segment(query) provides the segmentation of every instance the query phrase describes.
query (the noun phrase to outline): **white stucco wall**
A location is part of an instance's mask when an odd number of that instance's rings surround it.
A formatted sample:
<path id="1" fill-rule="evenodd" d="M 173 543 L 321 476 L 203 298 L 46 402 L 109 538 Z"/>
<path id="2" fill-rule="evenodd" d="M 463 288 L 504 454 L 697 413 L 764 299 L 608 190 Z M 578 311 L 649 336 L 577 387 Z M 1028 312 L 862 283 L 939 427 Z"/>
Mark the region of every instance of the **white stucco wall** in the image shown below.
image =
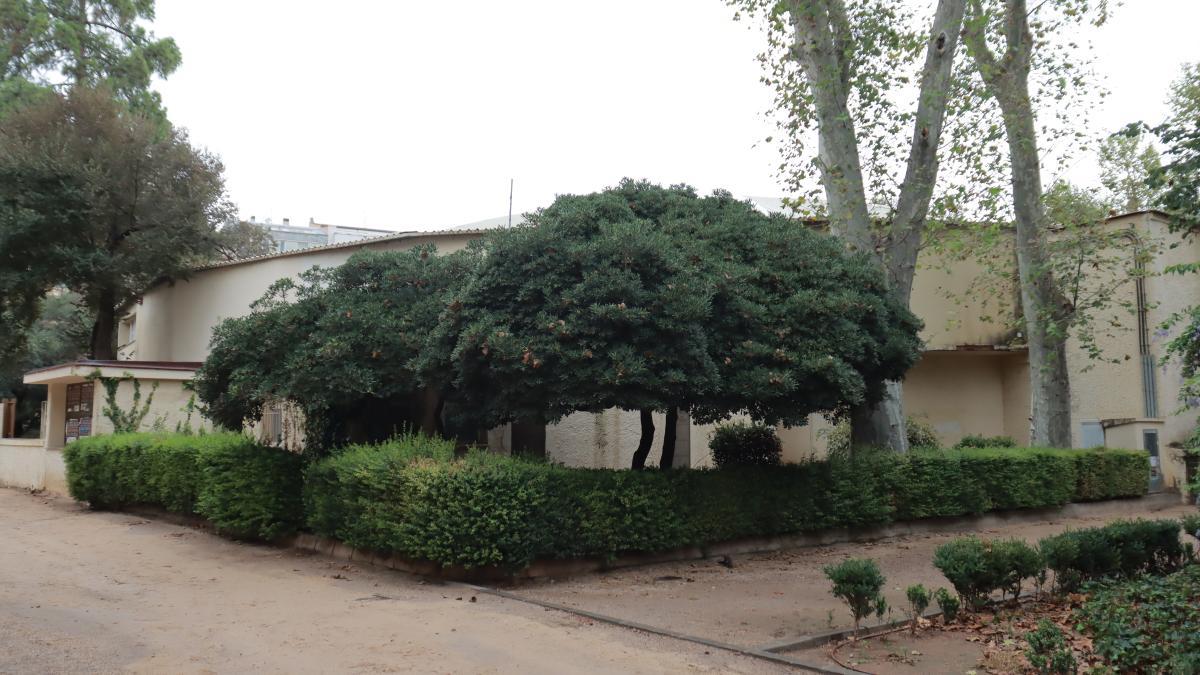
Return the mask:
<path id="1" fill-rule="evenodd" d="M 0 486 L 29 489 L 42 489 L 45 484 L 45 453 L 41 439 L 0 439 Z"/>
<path id="2" fill-rule="evenodd" d="M 613 409 L 600 413 L 575 413 L 546 428 L 546 455 L 549 460 L 571 467 L 627 468 L 631 466 L 633 455 L 639 442 L 641 430 L 639 412 Z M 681 416 L 676 439 L 675 466 L 690 466 L 693 462 L 689 429 L 690 425 L 685 416 Z M 655 428 L 655 441 L 645 465 L 657 467 L 661 453 L 665 416 L 659 412 L 653 415 Z"/>
<path id="3" fill-rule="evenodd" d="M 153 392 L 153 399 L 138 431 L 159 430 L 173 432 L 180 425 L 188 423 L 187 405 L 193 394 L 181 380 L 166 380 L 140 379 L 140 405 L 144 406 Z M 95 390 L 93 428 L 95 434 L 110 434 L 113 430 L 112 422 L 103 413 L 106 401 L 106 390 L 98 382 Z M 122 411 L 131 412 L 133 406 L 134 382 L 126 380 L 119 383 L 115 401 Z M 191 415 L 190 422 L 193 432 L 211 428 L 211 424 L 196 410 Z"/>
<path id="4" fill-rule="evenodd" d="M 377 251 L 406 250 L 421 244 L 435 243 L 440 253 L 449 253 L 463 248 L 480 235 L 468 232 L 417 236 L 396 240 L 269 258 L 199 271 L 186 281 L 159 285 L 144 294 L 140 304 L 136 306 L 137 326 L 136 361 L 202 361 L 206 358 L 213 328 L 224 319 L 249 314 L 251 304 L 262 296 L 271 285 L 280 279 L 294 277 L 315 266 L 336 267 L 364 248 Z"/>

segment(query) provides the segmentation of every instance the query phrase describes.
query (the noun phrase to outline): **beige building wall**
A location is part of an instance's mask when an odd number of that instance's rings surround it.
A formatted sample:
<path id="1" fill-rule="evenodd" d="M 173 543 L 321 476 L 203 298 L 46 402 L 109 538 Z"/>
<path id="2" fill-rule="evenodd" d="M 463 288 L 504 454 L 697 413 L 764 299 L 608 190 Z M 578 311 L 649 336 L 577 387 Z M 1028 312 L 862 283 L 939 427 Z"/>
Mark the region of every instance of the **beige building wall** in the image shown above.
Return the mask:
<path id="1" fill-rule="evenodd" d="M 163 431 L 172 432 L 189 424 L 194 432 L 211 429 L 211 424 L 201 416 L 198 410 L 192 412 L 190 419 L 187 411 L 188 403 L 193 400 L 193 392 L 181 381 L 140 379 L 139 383 L 141 397 L 139 406 L 144 406 L 153 393 L 149 411 L 137 431 Z M 93 434 L 110 434 L 114 431 L 112 421 L 104 415 L 107 397 L 106 389 L 98 382 L 95 388 L 93 408 Z M 115 400 L 121 411 L 129 412 L 133 410 L 134 385 L 133 381 L 123 381 L 118 384 Z"/>
<path id="2" fill-rule="evenodd" d="M 1184 240 L 1177 235 L 1169 233 L 1167 219 L 1155 213 L 1146 213 L 1144 227 L 1158 237 L 1164 244 L 1159 254 L 1148 267 L 1149 276 L 1144 283 L 1149 300 L 1148 321 L 1150 333 L 1150 350 L 1156 361 L 1155 381 L 1159 415 L 1163 420 L 1161 439 L 1164 478 L 1167 486 L 1178 486 L 1184 482 L 1184 468 L 1178 456 L 1178 446 L 1186 440 L 1197 426 L 1200 411 L 1183 409 L 1178 397 L 1183 378 L 1180 363 L 1161 363 L 1168 341 L 1177 335 L 1181 326 L 1163 334 L 1159 327 L 1173 315 L 1195 305 L 1200 305 L 1200 276 L 1171 274 L 1165 272 L 1169 266 L 1200 261 L 1200 242 L 1196 239 Z"/>
<path id="3" fill-rule="evenodd" d="M 1003 324 L 1003 318 L 1014 315 L 1013 292 L 1008 281 L 988 272 L 979 261 L 972 259 L 961 260 L 944 257 L 932 252 L 922 252 L 914 278 L 910 307 L 925 323 L 921 336 L 927 350 L 952 350 L 962 346 L 994 346 L 1008 344 L 1011 340 L 1009 333 L 1010 327 Z"/>
<path id="4" fill-rule="evenodd" d="M 350 246 L 339 248 L 317 250 L 210 268 L 195 273 L 190 279 L 172 284 L 162 284 L 145 293 L 136 309 L 137 321 L 137 338 L 132 359 L 146 361 L 202 361 L 206 358 L 213 328 L 223 320 L 248 314 L 252 303 L 261 297 L 273 283 L 283 278 L 294 277 L 313 267 L 335 267 L 366 246 Z M 462 249 L 480 234 L 470 231 L 426 234 L 372 243 L 368 246 L 373 251 L 406 250 L 421 244 L 435 243 L 440 253 L 448 253 Z"/>
<path id="5" fill-rule="evenodd" d="M 952 444 L 966 434 L 1007 435 L 1025 444 L 1029 437 L 1029 393 L 1028 364 L 1024 352 L 1005 349 L 1020 340 L 1003 321 L 1015 312 L 1012 283 L 987 271 L 976 260 L 944 261 L 929 253 L 922 256 L 914 284 L 912 308 L 926 322 L 922 335 L 928 351 L 905 381 L 905 407 L 909 415 L 931 422 L 945 444 Z M 213 329 L 222 319 L 244 315 L 273 282 L 318 265 L 328 267 L 341 264 L 358 249 L 401 250 L 423 243 L 435 243 L 443 253 L 460 249 L 481 234 L 474 232 L 426 234 L 350 247 L 307 252 L 198 271 L 191 279 L 151 289 L 135 309 L 137 333 L 132 355 L 139 360 L 203 361 Z M 1083 421 L 1145 417 L 1135 316 L 1125 315 L 1129 329 L 1104 338 L 1102 347 L 1115 362 L 1086 360 L 1076 345 L 1068 358 L 1073 387 L 1072 430 L 1078 445 Z M 577 413 L 546 430 L 547 456 L 572 466 L 628 466 L 639 432 L 637 413 L 610 411 L 597 415 Z M 1200 302 L 1200 286 L 1193 277 L 1153 276 L 1172 263 L 1200 260 L 1200 247 L 1193 242 L 1174 249 L 1166 248 L 1153 264 L 1144 286 L 1150 306 L 1146 318 L 1151 331 L 1173 312 Z M 1163 429 L 1161 441 L 1164 456 L 1171 454 L 1165 445 L 1188 436 L 1196 423 L 1196 413 L 1174 414 L 1179 380 L 1178 366 L 1157 369 L 1155 387 Z M 828 421 L 816 415 L 808 426 L 780 430 L 785 460 L 796 461 L 824 452 Z M 706 466 L 712 426 L 690 425 L 676 452 L 692 466 Z M 1155 213 L 1142 213 L 1111 220 L 1105 227 L 1135 227 L 1146 238 L 1164 237 L 1167 224 Z M 506 434 L 501 429 L 491 435 L 494 445 L 503 452 Z M 162 405 L 179 408 L 179 393 L 166 394 Z M 1137 299 L 1133 283 L 1121 291 L 1126 300 Z M 1151 343 L 1152 356 L 1161 357 L 1162 340 Z M 1169 485 L 1177 470 L 1168 464 L 1163 468 Z M 657 443 L 649 458 L 656 463 L 660 450 Z M 662 432 L 662 415 L 655 418 L 659 439 Z M 1122 431 L 1114 431 L 1114 440 L 1125 442 Z"/>

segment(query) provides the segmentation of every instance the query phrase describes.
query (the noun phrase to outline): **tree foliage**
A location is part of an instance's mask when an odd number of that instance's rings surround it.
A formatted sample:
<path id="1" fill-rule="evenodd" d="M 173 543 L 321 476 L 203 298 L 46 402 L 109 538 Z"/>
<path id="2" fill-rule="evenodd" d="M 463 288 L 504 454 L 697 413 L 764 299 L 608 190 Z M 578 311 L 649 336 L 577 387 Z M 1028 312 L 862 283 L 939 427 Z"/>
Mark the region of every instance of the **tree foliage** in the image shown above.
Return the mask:
<path id="1" fill-rule="evenodd" d="M 161 108 L 158 94 L 150 91 L 151 78 L 169 76 L 181 63 L 180 51 L 172 38 L 158 38 L 141 23 L 155 17 L 155 0 L 7 0 L 0 4 L 0 82 L 17 83 L 22 80 L 45 85 L 59 86 L 67 84 L 87 87 L 106 86 L 118 96 L 149 113 L 159 113 Z"/>
<path id="2" fill-rule="evenodd" d="M 1163 164 L 1151 171 L 1146 186 L 1152 190 L 1161 190 L 1160 207 L 1173 217 L 1172 228 L 1185 235 L 1193 235 L 1200 232 L 1200 62 L 1185 65 L 1179 78 L 1172 84 L 1168 101 L 1170 110 L 1167 120 L 1151 129 L 1165 147 Z"/>
<path id="3" fill-rule="evenodd" d="M 39 301 L 35 310 L 36 318 L 26 331 L 10 319 L 2 319 L 4 328 L 0 333 L 0 398 L 16 398 L 16 435 L 36 434 L 40 427 L 41 412 L 40 405 L 46 398 L 46 386 L 23 384 L 23 375 L 28 371 L 77 359 L 86 353 L 93 319 L 88 310 L 80 305 L 78 296 L 68 292 L 52 292 Z"/>
<path id="4" fill-rule="evenodd" d="M 95 358 L 114 358 L 116 310 L 159 280 L 182 278 L 198 263 L 212 258 L 218 224 L 227 221 L 232 207 L 225 197 L 221 163 L 214 155 L 190 146 L 186 133 L 131 111 L 105 91 L 77 87 L 67 96 L 52 94 L 14 110 L 0 120 L 0 273 L 4 289 L 19 288 L 18 302 L 5 310 L 27 323 L 33 316 L 27 310 L 52 287 L 59 284 L 77 293 L 96 316 L 90 351 Z"/>
<path id="5" fill-rule="evenodd" d="M 1187 239 L 1200 235 L 1200 82 L 1200 63 L 1185 65 L 1181 75 L 1172 85 L 1168 101 L 1170 110 L 1168 119 L 1150 129 L 1166 147 L 1164 155 L 1166 162 L 1151 174 L 1147 180 L 1148 188 L 1162 190 L 1160 205 L 1171 217 L 1169 225 L 1172 231 Z M 1183 378 L 1179 399 L 1185 409 L 1200 408 L 1200 307 L 1193 306 L 1169 319 L 1163 329 L 1177 331 L 1165 350 L 1164 361 L 1176 360 L 1180 365 Z M 1169 268 L 1168 272 L 1182 274 L 1200 272 L 1200 261 L 1189 261 Z M 1131 125 L 1127 133 L 1136 134 L 1145 129 L 1144 125 Z"/>
<path id="6" fill-rule="evenodd" d="M 1102 140 L 1097 149 L 1101 172 L 1100 180 L 1105 192 L 1103 199 L 1112 211 L 1131 212 L 1157 207 L 1162 189 L 1149 185 L 1149 178 L 1161 170 L 1161 158 L 1155 147 L 1139 137 L 1126 134 L 1115 134 Z"/>
<path id="7" fill-rule="evenodd" d="M 521 420 L 552 423 L 575 411 L 598 412 L 612 408 L 648 411 L 685 407 L 699 396 L 716 391 L 719 377 L 704 324 L 711 314 L 712 286 L 704 276 L 702 254 L 695 245 L 673 239 L 660 223 L 686 214 L 680 210 L 696 199 L 688 188 L 647 193 L 637 208 L 615 192 L 559 197 L 551 206 L 527 217 L 528 225 L 498 231 L 489 238 L 478 270 L 440 329 L 454 346 L 451 353 L 457 393 L 474 423 L 490 427 Z M 657 220 L 640 216 L 638 212 L 657 214 Z"/>
<path id="8" fill-rule="evenodd" d="M 215 329 L 209 356 L 195 378 L 196 391 L 212 420 L 233 430 L 260 419 L 265 408 L 283 400 L 294 404 L 304 415 L 306 446 L 317 453 L 337 443 L 391 436 L 403 423 L 421 423 L 423 415 L 439 413 L 449 377 L 434 367 L 418 370 L 417 357 L 435 360 L 438 347 L 433 338 L 438 319 L 476 263 L 474 249 L 440 256 L 431 245 L 400 252 L 358 252 L 340 267 L 308 270 L 297 279 L 282 279 L 254 304 L 249 315 L 224 321 Z M 427 388 L 434 393 L 433 410 L 414 409 L 413 398 Z"/>
<path id="9" fill-rule="evenodd" d="M 886 273 L 891 292 L 906 306 L 937 183 L 944 130 L 954 81 L 955 57 L 966 0 L 939 0 L 930 14 L 919 16 L 896 3 L 879 0 L 728 0 L 739 12 L 764 19 L 769 46 L 761 58 L 767 74 L 764 80 L 776 90 L 774 110 L 783 133 L 781 175 L 793 193 L 792 206 L 827 219 L 831 230 L 852 250 L 870 254 Z M 871 405 L 852 409 L 851 424 L 855 444 L 885 445 L 900 453 L 906 451 L 900 383 L 889 381 L 884 396 Z M 806 150 L 816 138 L 816 157 Z M 811 187 L 819 179 L 821 196 Z M 900 157 L 908 157 L 902 169 Z"/>
<path id="10" fill-rule="evenodd" d="M 885 379 L 899 379 L 919 354 L 919 321 L 888 292 L 881 271 L 866 254 L 848 254 L 837 240 L 810 230 L 803 223 L 765 216 L 722 192 L 701 199 L 687 186 L 660 187 L 628 180 L 605 192 L 559 198 L 553 205 L 530 216 L 528 226 L 499 231 L 489 238 L 479 270 L 439 330 L 451 337 L 456 390 L 478 425 L 493 426 L 518 420 L 555 421 L 572 412 L 598 412 L 612 408 L 643 411 L 685 410 L 701 421 L 717 421 L 742 412 L 758 422 L 804 425 L 810 413 L 839 411 L 880 400 Z M 654 431 L 643 427 L 642 456 Z"/>
<path id="11" fill-rule="evenodd" d="M 247 258 L 270 254 L 275 251 L 275 241 L 266 229 L 256 224 L 240 220 L 231 220 L 220 227 L 215 234 L 216 256 L 227 261 Z"/>

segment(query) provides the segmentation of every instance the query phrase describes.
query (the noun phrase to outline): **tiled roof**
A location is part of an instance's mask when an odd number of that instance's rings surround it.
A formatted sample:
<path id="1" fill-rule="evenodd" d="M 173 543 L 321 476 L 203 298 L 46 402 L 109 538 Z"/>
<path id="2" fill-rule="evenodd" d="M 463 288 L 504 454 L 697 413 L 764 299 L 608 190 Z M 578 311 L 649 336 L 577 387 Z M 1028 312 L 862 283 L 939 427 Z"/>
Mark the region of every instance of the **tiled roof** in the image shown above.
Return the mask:
<path id="1" fill-rule="evenodd" d="M 444 229 L 432 231 L 413 231 L 390 233 L 381 236 L 359 239 L 352 241 L 315 246 L 296 250 L 279 252 L 207 264 L 194 268 L 193 271 L 202 271 L 217 268 L 233 266 L 270 259 L 305 255 L 332 250 L 363 247 L 378 243 L 414 238 L 433 236 L 485 235 L 489 230 L 485 229 Z"/>

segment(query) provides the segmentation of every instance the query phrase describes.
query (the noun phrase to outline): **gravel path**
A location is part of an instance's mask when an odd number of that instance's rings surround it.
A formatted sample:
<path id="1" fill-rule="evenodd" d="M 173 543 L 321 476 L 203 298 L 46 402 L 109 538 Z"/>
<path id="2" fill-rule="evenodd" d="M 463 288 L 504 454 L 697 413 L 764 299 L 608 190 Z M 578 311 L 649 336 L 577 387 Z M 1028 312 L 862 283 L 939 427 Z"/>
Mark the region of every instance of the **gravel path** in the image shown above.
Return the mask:
<path id="1" fill-rule="evenodd" d="M 0 489 L 0 673 L 54 672 L 291 673 L 327 672 L 534 673 L 784 672 L 776 664 L 616 627 L 488 595 L 471 596 L 455 586 L 426 583 L 408 575 L 350 565 L 280 549 L 235 543 L 192 529 L 117 513 L 90 512 L 65 499 L 51 499 L 11 489 Z"/>

